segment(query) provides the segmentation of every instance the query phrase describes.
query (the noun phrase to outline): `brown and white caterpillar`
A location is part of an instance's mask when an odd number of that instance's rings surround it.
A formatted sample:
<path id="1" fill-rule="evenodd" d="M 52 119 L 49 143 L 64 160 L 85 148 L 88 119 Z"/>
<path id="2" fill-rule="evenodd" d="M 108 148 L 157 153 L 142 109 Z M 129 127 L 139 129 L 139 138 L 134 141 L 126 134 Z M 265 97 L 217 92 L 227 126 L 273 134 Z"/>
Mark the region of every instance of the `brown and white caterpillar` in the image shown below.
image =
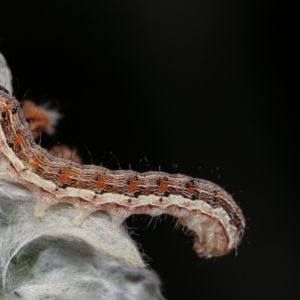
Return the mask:
<path id="1" fill-rule="evenodd" d="M 0 89 L 0 176 L 4 179 L 20 183 L 28 188 L 35 195 L 37 202 L 34 213 L 36 217 L 43 217 L 47 208 L 58 203 L 69 203 L 75 207 L 75 214 L 73 222 L 78 225 L 91 213 L 98 210 L 106 211 L 111 217 L 112 225 L 117 227 L 128 217 L 133 214 L 146 214 L 154 217 L 162 214 L 166 214 L 176 217 L 178 221 L 196 234 L 194 248 L 199 256 L 208 257 L 225 255 L 238 246 L 244 233 L 245 225 L 245 220 L 241 210 L 228 193 L 217 185 L 208 181 L 189 177 L 181 174 L 173 175 L 161 172 L 153 172 L 139 173 L 129 170 L 112 171 L 103 167 L 92 165 L 80 165 L 71 161 L 53 157 L 44 149 L 35 143 L 28 125 L 23 116 L 19 102 L 5 91 Z"/>

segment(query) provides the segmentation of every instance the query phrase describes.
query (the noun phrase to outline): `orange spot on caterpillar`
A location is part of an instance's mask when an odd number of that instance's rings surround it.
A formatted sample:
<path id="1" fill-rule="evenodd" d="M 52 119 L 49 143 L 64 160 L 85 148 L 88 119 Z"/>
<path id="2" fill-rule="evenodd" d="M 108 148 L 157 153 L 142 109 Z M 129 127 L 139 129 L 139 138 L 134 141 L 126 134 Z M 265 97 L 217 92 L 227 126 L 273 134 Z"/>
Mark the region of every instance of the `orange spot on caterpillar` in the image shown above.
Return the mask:
<path id="1" fill-rule="evenodd" d="M 13 140 L 15 145 L 20 145 L 22 142 L 22 137 L 20 135 L 16 135 Z"/>
<path id="2" fill-rule="evenodd" d="M 34 160 L 30 162 L 31 167 L 33 168 L 37 168 L 40 164 L 40 162 L 35 160 Z"/>
<path id="3" fill-rule="evenodd" d="M 195 188 L 193 187 L 189 187 L 188 189 L 188 193 L 193 194 L 195 193 Z"/>
<path id="4" fill-rule="evenodd" d="M 132 192 L 133 192 L 138 189 L 138 187 L 137 183 L 130 183 L 129 187 L 129 191 Z"/>
<path id="5" fill-rule="evenodd" d="M 216 200 L 214 201 L 219 201 L 220 197 L 218 194 L 216 194 L 212 197 Z"/>
<path id="6" fill-rule="evenodd" d="M 168 188 L 168 184 L 164 183 L 161 183 L 159 186 L 159 191 L 162 192 L 167 190 Z"/>
<path id="7" fill-rule="evenodd" d="M 106 185 L 105 181 L 103 179 L 99 179 L 101 180 L 98 180 L 96 184 L 96 188 L 104 188 Z"/>
<path id="8" fill-rule="evenodd" d="M 70 178 L 70 174 L 68 173 L 64 173 L 60 175 L 59 180 L 59 181 L 63 183 L 68 181 Z"/>

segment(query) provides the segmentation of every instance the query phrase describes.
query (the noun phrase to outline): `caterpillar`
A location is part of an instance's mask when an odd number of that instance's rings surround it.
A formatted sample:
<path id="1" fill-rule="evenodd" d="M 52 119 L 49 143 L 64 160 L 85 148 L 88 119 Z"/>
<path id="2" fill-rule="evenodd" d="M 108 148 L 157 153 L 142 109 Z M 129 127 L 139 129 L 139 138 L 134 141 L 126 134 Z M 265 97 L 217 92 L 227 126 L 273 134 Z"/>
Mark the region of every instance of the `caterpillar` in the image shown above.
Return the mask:
<path id="1" fill-rule="evenodd" d="M 105 211 L 111 216 L 111 225 L 117 228 L 127 217 L 133 214 L 146 214 L 154 217 L 163 214 L 167 214 L 178 218 L 179 223 L 195 233 L 194 251 L 201 257 L 208 257 L 221 256 L 228 253 L 239 245 L 245 230 L 245 219 L 240 208 L 226 191 L 214 183 L 201 179 L 194 178 L 179 174 L 169 174 L 162 172 L 150 172 L 140 173 L 129 170 L 112 171 L 101 166 L 89 165 L 81 165 L 65 159 L 53 157 L 44 149 L 35 143 L 28 124 L 25 119 L 19 102 L 4 89 L 0 89 L 0 175 L 2 179 L 20 183 L 29 189 L 34 195 L 37 201 L 34 213 L 35 217 L 44 217 L 47 209 L 52 205 L 59 203 L 68 203 L 74 206 L 75 212 L 73 221 L 74 225 L 80 225 L 88 215 L 98 210 Z"/>

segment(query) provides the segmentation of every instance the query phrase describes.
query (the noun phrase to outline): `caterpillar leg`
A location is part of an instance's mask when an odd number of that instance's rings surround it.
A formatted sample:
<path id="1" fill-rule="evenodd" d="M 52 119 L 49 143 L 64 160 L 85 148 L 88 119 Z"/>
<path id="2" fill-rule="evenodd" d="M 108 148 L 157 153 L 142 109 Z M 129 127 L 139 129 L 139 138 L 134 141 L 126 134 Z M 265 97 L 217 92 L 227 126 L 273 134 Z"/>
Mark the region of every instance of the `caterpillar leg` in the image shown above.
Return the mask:
<path id="1" fill-rule="evenodd" d="M 79 207 L 74 206 L 76 207 L 73 220 L 73 224 L 77 226 L 80 226 L 86 217 L 87 217 L 94 211 L 90 211 Z"/>
<path id="2" fill-rule="evenodd" d="M 117 229 L 118 229 L 121 224 L 123 223 L 126 218 L 121 217 L 113 215 L 109 215 L 111 216 L 111 224 L 112 228 Z"/>
<path id="3" fill-rule="evenodd" d="M 37 200 L 37 203 L 34 209 L 34 216 L 40 218 L 44 217 L 46 213 L 46 211 L 52 204 L 47 203 Z"/>

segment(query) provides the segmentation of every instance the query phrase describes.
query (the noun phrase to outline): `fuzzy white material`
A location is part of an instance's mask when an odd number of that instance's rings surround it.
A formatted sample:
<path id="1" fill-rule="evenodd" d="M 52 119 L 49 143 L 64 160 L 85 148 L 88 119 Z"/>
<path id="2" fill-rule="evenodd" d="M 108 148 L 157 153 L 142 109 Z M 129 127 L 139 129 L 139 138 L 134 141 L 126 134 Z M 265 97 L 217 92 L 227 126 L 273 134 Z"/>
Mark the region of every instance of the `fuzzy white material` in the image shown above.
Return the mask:
<path id="1" fill-rule="evenodd" d="M 11 72 L 9 68 L 3 55 L 0 52 L 0 85 L 6 89 L 11 95 L 12 93 L 12 77 Z"/>
<path id="2" fill-rule="evenodd" d="M 122 225 L 119 229 L 114 229 L 110 223 L 110 217 L 104 213 L 98 212 L 93 214 L 87 218 L 80 227 L 74 226 L 72 220 L 74 209 L 71 205 L 59 204 L 51 207 L 44 218 L 39 219 L 34 217 L 33 213 L 36 202 L 29 191 L 21 186 L 4 181 L 0 181 L 0 286 L 1 290 L 0 299 L 117 299 L 131 300 L 142 299 L 163 299 L 159 289 L 159 279 L 154 273 L 146 268 L 135 245 Z"/>

